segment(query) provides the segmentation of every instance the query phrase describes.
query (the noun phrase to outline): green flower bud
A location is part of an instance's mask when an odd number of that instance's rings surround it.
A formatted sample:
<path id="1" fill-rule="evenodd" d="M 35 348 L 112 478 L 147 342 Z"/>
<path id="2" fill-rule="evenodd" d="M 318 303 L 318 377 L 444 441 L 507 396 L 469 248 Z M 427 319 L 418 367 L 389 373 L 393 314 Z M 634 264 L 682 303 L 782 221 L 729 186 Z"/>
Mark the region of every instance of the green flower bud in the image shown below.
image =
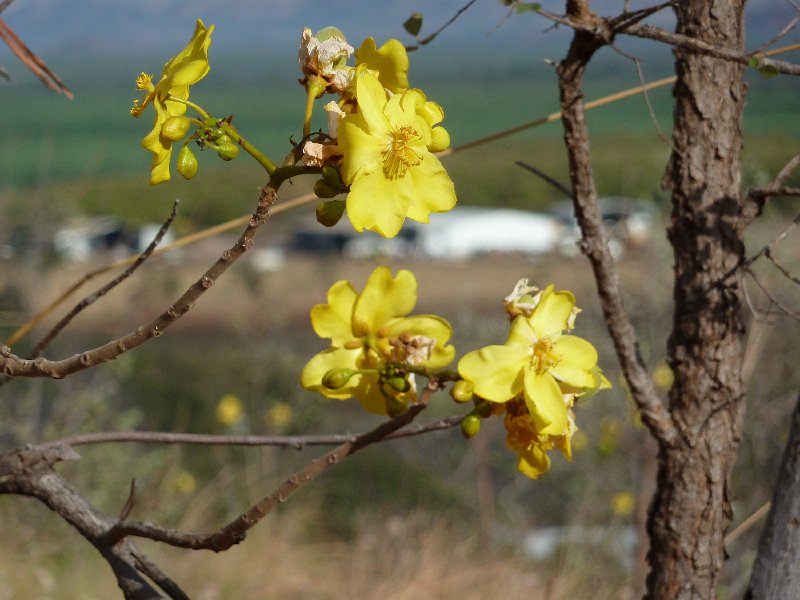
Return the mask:
<path id="1" fill-rule="evenodd" d="M 324 179 L 320 179 L 315 182 L 313 190 L 316 196 L 320 198 L 332 198 L 342 193 L 343 189 L 337 185 L 333 185 Z"/>
<path id="2" fill-rule="evenodd" d="M 232 160 L 238 156 L 241 148 L 234 142 L 233 142 L 229 136 L 223 135 L 219 140 L 215 149 L 219 157 L 226 161 Z"/>
<path id="3" fill-rule="evenodd" d="M 466 380 L 459 380 L 450 388 L 450 394 L 454 401 L 461 403 L 467 402 L 473 399 L 473 384 Z"/>
<path id="4" fill-rule="evenodd" d="M 480 418 L 476 415 L 471 413 L 464 417 L 461 423 L 461 430 L 462 434 L 466 439 L 470 439 L 477 435 L 480 430 L 481 425 Z"/>
<path id="5" fill-rule="evenodd" d="M 321 382 L 324 387 L 331 390 L 335 390 L 340 389 L 346 385 L 350 379 L 355 373 L 352 369 L 342 368 L 336 368 L 328 371 L 323 377 Z"/>
<path id="6" fill-rule="evenodd" d="M 411 386 L 410 382 L 403 376 L 395 376 L 397 377 L 392 377 L 386 380 L 386 384 L 394 390 L 401 393 L 404 393 L 410 390 Z"/>
<path id="7" fill-rule="evenodd" d="M 345 201 L 332 200 L 327 202 L 320 203 L 316 208 L 316 217 L 318 222 L 326 227 L 331 227 L 337 224 L 344 212 L 345 208 Z"/>
<path id="8" fill-rule="evenodd" d="M 346 38 L 344 34 L 339 29 L 334 26 L 328 26 L 319 30 L 314 36 L 320 42 L 322 42 L 335 37 L 340 39 L 346 42 Z"/>
<path id="9" fill-rule="evenodd" d="M 178 153 L 177 164 L 177 172 L 183 177 L 188 180 L 192 179 L 197 172 L 198 168 L 198 162 L 195 156 L 187 145 L 183 145 Z"/>
<path id="10" fill-rule="evenodd" d="M 162 125 L 160 134 L 164 138 L 173 142 L 181 140 L 187 133 L 191 126 L 191 122 L 189 118 L 184 115 L 170 116 Z"/>
<path id="11" fill-rule="evenodd" d="M 484 399 L 481 399 L 475 403 L 475 412 L 479 417 L 484 418 L 488 418 L 492 413 L 492 406 L 490 402 Z"/>
<path id="12" fill-rule="evenodd" d="M 345 189 L 343 182 L 341 178 L 340 172 L 337 168 L 329 166 L 322 166 L 321 173 L 323 180 L 333 186 L 339 187 L 343 190 Z"/>

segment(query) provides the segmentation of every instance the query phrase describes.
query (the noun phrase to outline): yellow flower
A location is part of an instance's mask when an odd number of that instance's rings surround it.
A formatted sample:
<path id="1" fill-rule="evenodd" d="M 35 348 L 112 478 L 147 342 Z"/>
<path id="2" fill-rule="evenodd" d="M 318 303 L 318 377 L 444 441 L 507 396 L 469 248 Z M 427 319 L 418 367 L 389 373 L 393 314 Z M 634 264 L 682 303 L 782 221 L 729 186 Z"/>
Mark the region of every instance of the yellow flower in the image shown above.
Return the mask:
<path id="1" fill-rule="evenodd" d="M 549 470 L 550 462 L 547 452 L 554 447 L 562 451 L 567 459 L 571 459 L 570 438 L 577 431 L 571 409 L 573 399 L 570 394 L 563 398 L 568 411 L 568 427 L 563 435 L 550 435 L 541 433 L 528 410 L 524 399 L 518 398 L 505 403 L 506 413 L 504 420 L 504 426 L 507 431 L 506 445 L 518 453 L 517 467 L 520 472 L 529 477 L 535 479 Z"/>
<path id="2" fill-rule="evenodd" d="M 189 96 L 189 86 L 195 84 L 209 72 L 208 53 L 214 25 L 206 28 L 202 21 L 198 19 L 194 34 L 188 45 L 176 56 L 165 64 L 161 80 L 153 86 L 152 76 L 142 73 L 136 80 L 137 89 L 146 92 L 144 99 L 140 102 L 136 100 L 131 111 L 132 116 L 139 117 L 147 105 L 152 103 L 157 115 L 153 129 L 142 141 L 142 146 L 153 154 L 150 184 L 154 185 L 170 179 L 169 166 L 173 142 L 177 141 L 168 126 L 166 130 L 162 130 L 171 118 L 184 116 L 186 105 L 178 100 L 187 100 Z"/>
<path id="3" fill-rule="evenodd" d="M 365 39 L 360 48 L 355 52 L 356 60 L 356 66 L 363 64 L 369 69 L 375 71 L 382 86 L 393 94 L 404 92 L 409 87 L 408 78 L 409 61 L 406 50 L 402 43 L 395 39 L 391 39 L 377 49 L 375 39 L 370 37 Z"/>
<path id="4" fill-rule="evenodd" d="M 243 411 L 241 401 L 234 394 L 225 394 L 220 400 L 217 406 L 215 415 L 218 422 L 226 426 L 231 426 L 237 424 L 243 417 Z"/>
<path id="5" fill-rule="evenodd" d="M 277 402 L 267 411 L 265 419 L 268 425 L 280 430 L 286 428 L 293 418 L 293 411 L 290 405 L 283 402 Z"/>
<path id="6" fill-rule="evenodd" d="M 449 145 L 449 135 L 441 126 L 434 126 L 445 117 L 441 107 L 427 100 L 422 91 L 411 89 L 388 98 L 383 86 L 373 72 L 359 66 L 355 80 L 355 95 L 358 107 L 357 112 L 345 115 L 339 125 L 338 142 L 343 154 L 342 179 L 351 188 L 345 204 L 348 216 L 356 230 L 370 229 L 386 237 L 395 237 L 407 217 L 427 224 L 430 212 L 442 212 L 452 209 L 456 202 L 454 186 L 440 162 L 431 152 L 443 150 Z"/>
<path id="7" fill-rule="evenodd" d="M 394 279 L 388 266 L 374 269 L 360 295 L 347 281 L 338 281 L 328 291 L 326 304 L 316 305 L 311 312 L 312 325 L 318 336 L 331 339 L 331 347 L 313 357 L 302 371 L 301 382 L 306 389 L 319 392 L 330 398 L 345 399 L 355 396 L 366 410 L 379 414 L 394 412 L 392 406 L 405 405 L 416 398 L 412 378 L 402 367 L 442 368 L 452 361 L 455 351 L 452 345 L 445 345 L 453 333 L 449 323 L 440 317 L 431 315 L 406 316 L 416 304 L 417 286 L 414 274 L 401 269 Z M 397 367 L 396 373 L 387 367 Z"/>
<path id="8" fill-rule="evenodd" d="M 529 317 L 522 314 L 515 317 L 505 345 L 493 345 L 469 353 L 462 358 L 458 366 L 460 375 L 473 383 L 475 394 L 493 402 L 506 402 L 523 393 L 527 407 L 539 433 L 551 435 L 563 435 L 568 427 L 567 408 L 563 399 L 565 392 L 580 396 L 611 385 L 597 367 L 597 353 L 594 347 L 584 339 L 563 333 L 572 327 L 575 311 L 575 298 L 569 291 L 555 291 L 552 285 L 543 291 Z"/>

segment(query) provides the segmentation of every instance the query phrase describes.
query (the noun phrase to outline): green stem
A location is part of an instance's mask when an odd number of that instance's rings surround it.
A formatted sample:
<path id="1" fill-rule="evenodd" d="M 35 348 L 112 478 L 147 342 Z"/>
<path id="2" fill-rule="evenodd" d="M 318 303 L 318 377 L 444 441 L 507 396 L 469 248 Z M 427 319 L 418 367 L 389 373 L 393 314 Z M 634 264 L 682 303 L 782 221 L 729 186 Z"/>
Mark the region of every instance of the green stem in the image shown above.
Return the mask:
<path id="1" fill-rule="evenodd" d="M 173 96 L 171 94 L 167 96 L 167 100 L 183 104 L 188 107 L 193 109 L 204 119 L 210 118 L 210 114 L 204 109 L 200 106 L 192 102 L 187 99 L 183 99 Z"/>
<path id="2" fill-rule="evenodd" d="M 314 103 L 317 97 L 324 92 L 327 87 L 328 83 L 325 79 L 319 76 L 312 76 L 308 78 L 307 87 L 307 95 L 304 120 L 303 129 L 303 139 L 309 136 L 311 128 L 311 121 Z"/>
<path id="3" fill-rule="evenodd" d="M 219 121 L 217 124 L 229 137 L 238 144 L 260 164 L 264 167 L 268 174 L 273 175 L 278 168 L 270 159 L 254 146 L 239 134 L 237 130 L 227 121 Z"/>

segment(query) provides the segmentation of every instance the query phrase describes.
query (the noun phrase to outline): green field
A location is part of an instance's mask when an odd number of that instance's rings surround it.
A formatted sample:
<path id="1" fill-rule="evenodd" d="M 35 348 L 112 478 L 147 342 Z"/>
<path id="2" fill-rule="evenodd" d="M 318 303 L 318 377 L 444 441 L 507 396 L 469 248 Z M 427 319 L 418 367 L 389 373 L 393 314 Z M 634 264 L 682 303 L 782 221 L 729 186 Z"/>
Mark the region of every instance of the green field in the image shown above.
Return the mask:
<path id="1" fill-rule="evenodd" d="M 225 165 L 213 155 L 201 155 L 201 172 L 190 185 L 178 180 L 152 189 L 147 185 L 149 156 L 138 144 L 151 125 L 149 113 L 137 121 L 127 113 L 135 94 L 132 73 L 130 84 L 118 73 L 106 80 L 96 71 L 90 79 L 75 82 L 76 99 L 71 102 L 34 84 L 0 87 L 0 100 L 5 116 L 4 134 L 0 140 L 0 211 L 10 218 L 29 204 L 32 189 L 39 198 L 50 198 L 64 211 L 116 214 L 132 221 L 151 221 L 163 218 L 165 202 L 178 195 L 191 206 L 193 223 L 207 225 L 248 210 L 255 188 L 264 180 L 258 166 L 245 156 Z M 447 158 L 461 203 L 476 205 L 499 205 L 540 209 L 562 195 L 513 164 L 516 160 L 526 161 L 565 182 L 567 169 L 558 123 L 552 123 Z M 415 82 L 446 109 L 446 127 L 455 146 L 557 111 L 557 92 L 553 76 L 544 71 L 532 79 L 506 74 L 482 77 L 478 86 L 466 76 L 454 74 Z M 593 110 L 589 116 L 600 194 L 659 199 L 662 195 L 658 184 L 669 147 L 658 135 L 641 95 Z M 265 74 L 263 79 L 230 75 L 223 68 L 193 88 L 192 99 L 223 116 L 231 113 L 242 134 L 278 161 L 289 147 L 289 138 L 300 138 L 303 93 L 291 71 Z M 800 137 L 800 115 L 796 109 L 796 83 L 787 77 L 765 80 L 755 75 L 751 82 L 745 125 L 746 147 L 745 183 L 762 182 L 788 158 Z M 587 81 L 586 94 L 589 100 L 636 84 L 636 78 L 604 73 Z M 667 87 L 649 93 L 659 127 L 669 135 L 671 90 Z"/>

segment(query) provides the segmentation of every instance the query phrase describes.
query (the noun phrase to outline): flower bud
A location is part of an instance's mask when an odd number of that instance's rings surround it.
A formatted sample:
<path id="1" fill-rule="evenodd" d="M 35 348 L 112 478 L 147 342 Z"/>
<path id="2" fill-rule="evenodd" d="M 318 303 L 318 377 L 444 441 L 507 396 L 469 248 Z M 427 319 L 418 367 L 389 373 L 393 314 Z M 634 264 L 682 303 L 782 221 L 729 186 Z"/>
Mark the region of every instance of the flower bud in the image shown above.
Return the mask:
<path id="1" fill-rule="evenodd" d="M 322 179 L 330 185 L 339 187 L 344 189 L 344 185 L 341 178 L 340 171 L 336 168 L 329 166 L 322 166 L 321 171 Z"/>
<path id="2" fill-rule="evenodd" d="M 484 399 L 481 399 L 475 403 L 475 412 L 479 417 L 483 418 L 487 418 L 492 415 L 492 403 Z"/>
<path id="3" fill-rule="evenodd" d="M 320 179 L 315 182 L 313 190 L 316 196 L 320 198 L 332 198 L 342 193 L 343 191 L 341 187 L 337 185 L 333 185 L 324 179 Z"/>
<path id="4" fill-rule="evenodd" d="M 238 156 L 240 151 L 239 145 L 232 141 L 230 137 L 224 134 L 219 140 L 215 149 L 219 157 L 226 161 L 232 160 Z"/>
<path id="5" fill-rule="evenodd" d="M 324 387 L 331 390 L 336 390 L 340 389 L 346 385 L 350 379 L 355 373 L 352 369 L 342 368 L 336 368 L 328 371 L 323 377 L 321 382 Z"/>
<path id="6" fill-rule="evenodd" d="M 392 389 L 398 392 L 403 393 L 407 392 L 411 387 L 410 382 L 403 376 L 396 376 L 396 377 L 387 378 L 386 382 Z"/>
<path id="7" fill-rule="evenodd" d="M 197 172 L 198 168 L 198 162 L 188 145 L 184 145 L 180 149 L 177 160 L 177 172 L 183 177 L 188 180 L 192 179 Z"/>
<path id="8" fill-rule="evenodd" d="M 457 402 L 461 403 L 470 401 L 473 397 L 473 384 L 466 380 L 459 380 L 451 387 L 450 392 L 451 397 Z"/>
<path id="9" fill-rule="evenodd" d="M 319 223 L 326 227 L 331 227 L 337 224 L 344 212 L 345 208 L 345 201 L 334 200 L 321 203 L 316 207 L 316 218 Z"/>
<path id="10" fill-rule="evenodd" d="M 477 435 L 480 430 L 481 422 L 480 424 L 480 419 L 477 415 L 470 413 L 464 417 L 461 423 L 461 430 L 462 434 L 466 439 L 470 439 Z"/>
<path id="11" fill-rule="evenodd" d="M 191 126 L 191 121 L 184 115 L 170 116 L 162 125 L 160 133 L 162 137 L 173 142 L 181 140 L 187 133 Z"/>

